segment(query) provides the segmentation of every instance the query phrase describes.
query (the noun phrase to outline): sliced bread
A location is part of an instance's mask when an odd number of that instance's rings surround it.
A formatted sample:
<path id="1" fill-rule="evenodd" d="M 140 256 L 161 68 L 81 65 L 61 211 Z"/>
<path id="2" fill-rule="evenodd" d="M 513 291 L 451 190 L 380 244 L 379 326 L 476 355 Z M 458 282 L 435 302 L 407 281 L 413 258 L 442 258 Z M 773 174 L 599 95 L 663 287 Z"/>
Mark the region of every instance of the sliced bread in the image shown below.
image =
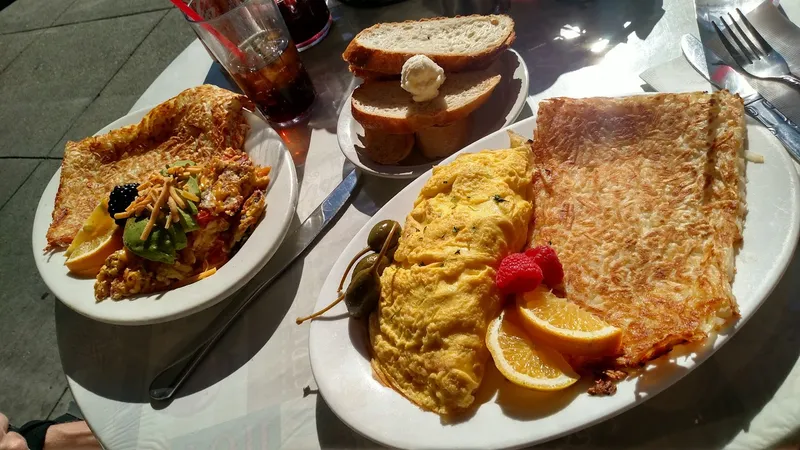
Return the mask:
<path id="1" fill-rule="evenodd" d="M 435 159 L 447 157 L 459 150 L 465 145 L 468 139 L 470 130 L 471 116 L 456 121 L 450 124 L 425 128 L 419 130 L 415 133 L 417 147 L 426 158 Z"/>
<path id="2" fill-rule="evenodd" d="M 501 76 L 494 70 L 487 69 L 481 71 L 456 73 L 448 75 L 446 80 L 439 90 L 439 96 L 427 102 L 414 102 L 411 94 L 402 89 L 397 81 L 367 81 L 354 90 L 351 103 L 352 115 L 364 128 L 374 129 L 393 134 L 413 133 L 420 129 L 438 125 L 445 125 L 464 118 L 484 103 L 501 80 Z"/>
<path id="3" fill-rule="evenodd" d="M 364 138 L 364 154 L 372 160 L 380 164 L 395 165 L 407 157 L 411 152 L 413 148 L 415 140 L 413 134 L 390 134 L 375 130 L 365 129 Z"/>
<path id="4" fill-rule="evenodd" d="M 508 15 L 472 15 L 450 18 L 443 17 L 402 22 L 378 24 L 363 30 L 351 41 L 343 54 L 343 58 L 353 66 L 366 70 L 388 74 L 400 74 L 405 61 L 414 55 L 421 54 L 429 57 L 447 72 L 455 72 L 488 67 L 495 58 L 512 44 L 515 38 L 514 22 Z"/>

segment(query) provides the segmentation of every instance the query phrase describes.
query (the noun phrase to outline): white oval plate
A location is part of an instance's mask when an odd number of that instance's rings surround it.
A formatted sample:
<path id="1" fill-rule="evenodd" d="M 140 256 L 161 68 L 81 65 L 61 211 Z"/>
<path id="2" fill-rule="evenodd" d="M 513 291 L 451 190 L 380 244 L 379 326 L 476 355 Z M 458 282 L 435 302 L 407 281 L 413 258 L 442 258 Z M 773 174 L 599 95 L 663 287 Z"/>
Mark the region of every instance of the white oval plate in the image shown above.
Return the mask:
<path id="1" fill-rule="evenodd" d="M 391 389 L 385 387 L 373 378 L 367 355 L 366 332 L 362 323 L 346 319 L 346 305 L 340 304 L 327 313 L 332 319 L 315 321 L 310 326 L 309 349 L 312 370 L 321 393 L 333 412 L 346 424 L 366 437 L 391 447 L 436 449 L 453 448 L 505 448 L 540 443 L 578 430 L 607 419 L 641 403 L 675 383 L 721 347 L 752 316 L 774 288 L 789 263 L 797 242 L 800 225 L 800 180 L 784 148 L 763 128 L 748 118 L 749 149 L 765 156 L 765 164 L 747 164 L 747 196 L 748 210 L 744 230 L 744 243 L 736 258 L 737 274 L 732 287 L 741 311 L 741 319 L 705 346 L 678 354 L 678 350 L 656 362 L 644 375 L 619 383 L 617 394 L 607 397 L 593 397 L 586 394 L 587 384 L 582 382 L 564 391 L 553 393 L 539 393 L 522 389 L 504 381 L 492 364 L 476 397 L 483 402 L 473 416 L 457 423 L 443 424 L 438 415 L 422 410 Z M 403 223 L 423 185 L 430 177 L 429 172 L 410 184 L 379 211 L 355 236 L 334 265 L 322 288 L 315 310 L 325 306 L 334 299 L 339 280 L 348 262 L 365 244 L 370 228 L 380 220 L 393 219 Z M 458 153 L 509 147 L 505 131 L 499 131 L 465 148 Z M 508 127 L 524 136 L 531 136 L 535 123 L 534 116 Z"/>
<path id="2" fill-rule="evenodd" d="M 46 245 L 46 233 L 49 226 L 60 179 L 60 169 L 54 174 L 40 199 L 33 224 L 32 243 L 37 268 L 48 287 L 64 304 L 83 315 L 102 322 L 124 325 L 142 325 L 177 319 L 212 306 L 237 291 L 263 267 L 281 244 L 293 219 L 298 197 L 298 180 L 291 156 L 275 131 L 257 115 L 246 111 L 246 116 L 251 128 L 247 136 L 244 149 L 256 164 L 272 166 L 271 179 L 266 196 L 267 207 L 265 216 L 239 251 L 212 276 L 187 286 L 165 292 L 115 301 L 108 299 L 97 303 L 94 296 L 94 279 L 78 278 L 70 275 L 64 265 L 65 259 L 63 251 L 48 253 L 43 251 Z M 120 127 L 138 123 L 151 108 L 147 108 L 129 114 L 98 131 L 98 135 Z"/>
<path id="3" fill-rule="evenodd" d="M 528 69 L 522 57 L 514 49 L 509 49 L 496 61 L 504 66 L 502 81 L 492 94 L 487 102 L 471 114 L 472 122 L 471 134 L 467 142 L 471 143 L 501 128 L 509 125 L 515 121 L 525 106 L 529 87 Z M 367 173 L 386 178 L 416 178 L 440 162 L 441 159 L 429 161 L 414 151 L 408 161 L 404 161 L 399 165 L 383 165 L 374 162 L 361 152 L 364 129 L 353 117 L 350 106 L 352 91 L 344 103 L 337 124 L 337 132 L 339 147 L 347 159 Z"/>

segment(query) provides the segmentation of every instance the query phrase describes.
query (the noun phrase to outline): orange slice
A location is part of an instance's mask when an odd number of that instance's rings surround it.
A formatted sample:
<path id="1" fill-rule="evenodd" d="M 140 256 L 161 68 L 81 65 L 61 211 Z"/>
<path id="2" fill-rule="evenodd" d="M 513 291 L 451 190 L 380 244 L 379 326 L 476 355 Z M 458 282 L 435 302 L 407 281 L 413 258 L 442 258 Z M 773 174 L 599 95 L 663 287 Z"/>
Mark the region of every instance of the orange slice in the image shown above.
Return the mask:
<path id="1" fill-rule="evenodd" d="M 517 297 L 517 307 L 523 327 L 536 342 L 540 342 L 564 354 L 595 357 L 615 354 L 619 348 L 622 336 L 622 330 L 612 326 L 577 304 L 564 298 L 559 298 L 543 285 L 534 290 Z"/>
<path id="2" fill-rule="evenodd" d="M 510 381 L 517 385 L 532 389 L 550 391 L 563 389 L 575 383 L 579 377 L 560 354 L 553 350 L 534 343 L 527 335 L 519 324 L 516 310 L 512 308 L 506 310 L 490 324 L 486 337 L 486 342 L 489 350 L 499 371 Z"/>
<path id="3" fill-rule="evenodd" d="M 123 247 L 121 229 L 108 214 L 106 203 L 102 201 L 90 215 L 65 253 L 67 257 L 65 264 L 71 273 L 81 276 L 93 277 L 97 274 L 108 256 Z"/>

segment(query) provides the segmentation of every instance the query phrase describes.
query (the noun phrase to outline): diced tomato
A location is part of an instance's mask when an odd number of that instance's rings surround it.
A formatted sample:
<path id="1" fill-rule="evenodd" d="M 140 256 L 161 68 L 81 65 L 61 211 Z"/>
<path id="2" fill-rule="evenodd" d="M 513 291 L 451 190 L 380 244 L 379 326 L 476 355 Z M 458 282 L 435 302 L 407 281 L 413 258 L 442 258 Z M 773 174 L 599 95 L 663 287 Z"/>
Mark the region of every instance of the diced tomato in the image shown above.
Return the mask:
<path id="1" fill-rule="evenodd" d="M 200 209 L 197 215 L 196 219 L 198 223 L 201 227 L 205 227 L 214 217 L 208 210 L 204 209 Z"/>
<path id="2" fill-rule="evenodd" d="M 217 266 L 221 265 L 227 261 L 228 256 L 224 249 L 225 243 L 223 240 L 218 238 L 214 242 L 211 247 L 207 255 L 206 259 L 206 263 L 210 266 Z"/>

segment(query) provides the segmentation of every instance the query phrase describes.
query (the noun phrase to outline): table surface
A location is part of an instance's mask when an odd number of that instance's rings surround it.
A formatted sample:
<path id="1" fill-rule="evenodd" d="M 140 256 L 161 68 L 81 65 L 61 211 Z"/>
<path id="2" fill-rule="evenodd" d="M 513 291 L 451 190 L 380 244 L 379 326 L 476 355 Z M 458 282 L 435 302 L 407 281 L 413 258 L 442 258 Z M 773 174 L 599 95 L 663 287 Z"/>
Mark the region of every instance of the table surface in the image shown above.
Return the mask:
<path id="1" fill-rule="evenodd" d="M 308 325 L 296 326 L 293 318 L 310 313 L 331 266 L 350 239 L 382 205 L 409 182 L 367 177 L 351 203 L 305 256 L 301 258 L 255 302 L 206 359 L 176 400 L 167 406 L 149 403 L 146 391 L 151 378 L 203 329 L 227 302 L 181 320 L 151 326 L 125 327 L 96 323 L 59 304 L 55 307 L 59 349 L 71 390 L 92 429 L 106 448 L 371 448 L 379 446 L 350 431 L 331 411 L 317 392 L 308 359 Z M 557 448 L 606 447 L 700 447 L 761 448 L 797 438 L 800 427 L 800 281 L 795 277 L 800 265 L 796 256 L 783 280 L 751 321 L 719 352 L 665 393 L 615 418 L 544 445 Z M 642 91 L 641 71 L 681 56 L 678 41 L 683 33 L 697 34 L 694 5 L 689 0 L 625 0 L 610 2 L 550 1 L 513 1 L 510 13 L 516 20 L 517 40 L 513 47 L 523 55 L 531 75 L 529 106 L 551 96 L 615 95 Z M 301 54 L 318 91 L 318 101 L 308 126 L 281 132 L 296 161 L 302 185 L 295 224 L 299 224 L 341 180 L 351 167 L 338 149 L 335 128 L 343 100 L 356 83 L 339 56 L 349 40 L 360 30 L 375 23 L 438 15 L 443 2 L 413 0 L 382 8 L 356 9 L 329 1 L 335 23 L 324 41 Z M 152 84 L 131 110 L 158 104 L 186 88 L 204 83 L 227 84 L 198 40 L 193 42 Z M 800 0 L 780 2 L 790 19 L 800 22 Z M 758 2 L 725 2 L 750 8 Z M 529 108 L 519 118 L 530 116 Z"/>

